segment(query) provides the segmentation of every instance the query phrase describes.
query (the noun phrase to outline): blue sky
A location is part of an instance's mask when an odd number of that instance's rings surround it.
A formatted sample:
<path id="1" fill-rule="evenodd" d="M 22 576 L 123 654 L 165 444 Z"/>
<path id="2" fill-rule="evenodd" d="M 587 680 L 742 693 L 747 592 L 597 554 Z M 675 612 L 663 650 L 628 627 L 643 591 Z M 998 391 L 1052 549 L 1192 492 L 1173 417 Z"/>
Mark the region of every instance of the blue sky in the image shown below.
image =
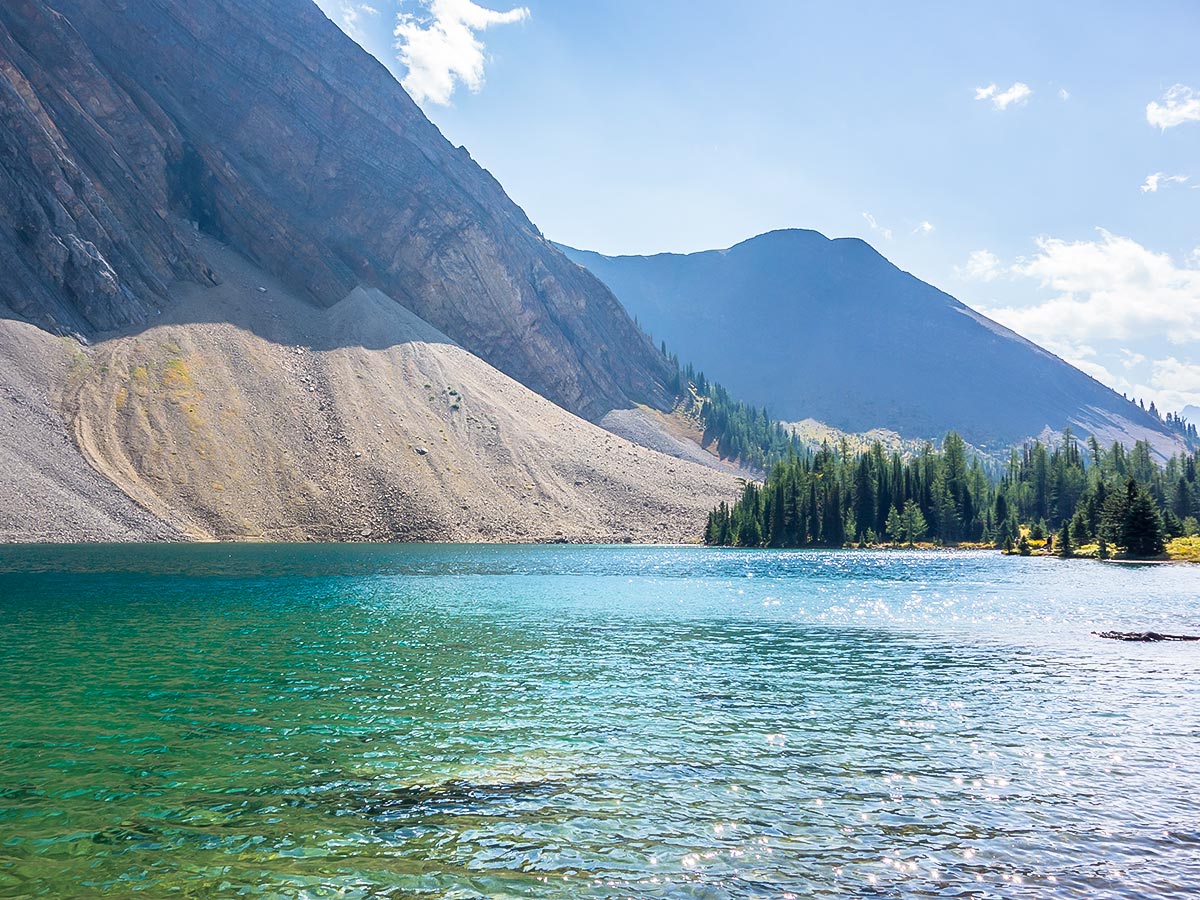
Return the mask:
<path id="1" fill-rule="evenodd" d="M 327 13 L 399 77 L 449 139 L 468 148 L 551 239 L 609 254 L 722 248 L 775 227 L 802 227 L 867 239 L 892 261 L 1053 350 L 1119 390 L 1175 410 L 1200 403 L 1200 33 L 1200 4 L 1193 2 L 1097 2 L 1015 3 L 752 0 L 736 4 L 689 0 L 525 0 L 519 4 L 462 0 L 318 0 Z"/>

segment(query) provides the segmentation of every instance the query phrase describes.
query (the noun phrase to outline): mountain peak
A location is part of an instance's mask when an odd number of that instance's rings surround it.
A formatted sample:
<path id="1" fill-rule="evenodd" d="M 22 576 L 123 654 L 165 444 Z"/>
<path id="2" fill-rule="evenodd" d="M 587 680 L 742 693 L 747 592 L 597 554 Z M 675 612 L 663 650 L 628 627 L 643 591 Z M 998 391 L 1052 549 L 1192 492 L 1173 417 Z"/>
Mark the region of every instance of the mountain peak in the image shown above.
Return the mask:
<path id="1" fill-rule="evenodd" d="M 567 253 L 601 278 L 652 335 L 740 398 L 790 422 L 813 418 L 849 432 L 885 427 L 907 438 L 939 438 L 956 429 L 974 445 L 995 450 L 1068 426 L 1104 440 L 1150 439 L 1164 455 L 1180 448 L 1179 438 L 1149 414 L 1065 362 L 892 264 L 867 242 L 856 238 L 829 239 L 814 230 L 790 229 L 765 233 L 720 251 L 650 257 L 608 257 L 574 250 Z"/>

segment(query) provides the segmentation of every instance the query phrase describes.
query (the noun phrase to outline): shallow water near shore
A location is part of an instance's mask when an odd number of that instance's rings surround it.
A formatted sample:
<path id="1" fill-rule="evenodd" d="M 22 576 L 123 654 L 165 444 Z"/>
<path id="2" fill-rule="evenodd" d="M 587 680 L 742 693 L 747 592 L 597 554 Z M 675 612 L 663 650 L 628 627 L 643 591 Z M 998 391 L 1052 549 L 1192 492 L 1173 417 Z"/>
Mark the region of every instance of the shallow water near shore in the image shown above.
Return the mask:
<path id="1" fill-rule="evenodd" d="M 124 547 L 0 547 L 0 897 L 702 897 L 1185 897 L 1200 891 L 1200 647 L 1194 644 L 1131 645 L 1099 640 L 1090 632 L 1110 629 L 1200 633 L 1200 569 L 1190 566 L 1131 567 L 975 553 L 771 552 L 662 547 L 156 545 Z"/>

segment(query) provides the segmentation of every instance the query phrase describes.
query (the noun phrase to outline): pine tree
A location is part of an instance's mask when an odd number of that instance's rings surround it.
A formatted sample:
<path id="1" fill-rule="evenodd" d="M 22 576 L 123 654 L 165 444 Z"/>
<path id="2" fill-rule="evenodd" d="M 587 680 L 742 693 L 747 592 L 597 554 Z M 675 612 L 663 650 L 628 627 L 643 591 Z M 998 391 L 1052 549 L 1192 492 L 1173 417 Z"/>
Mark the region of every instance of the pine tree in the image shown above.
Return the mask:
<path id="1" fill-rule="evenodd" d="M 1140 558 L 1148 558 L 1160 555 L 1165 551 L 1162 522 L 1151 495 L 1131 478 L 1128 483 L 1129 489 L 1129 501 L 1121 530 L 1121 544 L 1129 556 Z"/>
<path id="2" fill-rule="evenodd" d="M 1073 517 L 1070 524 L 1073 543 L 1077 546 L 1081 546 L 1087 543 L 1090 537 L 1087 520 L 1086 507 L 1081 505 Z"/>
<path id="3" fill-rule="evenodd" d="M 925 536 L 928 526 L 925 518 L 917 504 L 912 500 L 908 500 L 900 515 L 902 532 L 904 540 L 910 548 Z"/>
<path id="4" fill-rule="evenodd" d="M 1069 522 L 1064 522 L 1059 535 L 1058 544 L 1059 555 L 1065 558 L 1069 558 L 1075 555 L 1071 537 L 1071 526 Z"/>
<path id="5" fill-rule="evenodd" d="M 1012 542 L 1012 532 L 1010 524 L 1006 518 L 1000 524 L 996 534 L 996 546 L 1011 550 Z"/>
<path id="6" fill-rule="evenodd" d="M 861 540 L 874 525 L 876 511 L 875 507 L 876 499 L 875 479 L 872 474 L 869 456 L 864 454 L 860 459 L 855 473 L 854 488 L 854 505 L 855 537 Z"/>
<path id="7" fill-rule="evenodd" d="M 887 534 L 895 544 L 903 541 L 903 524 L 900 513 L 894 506 L 890 510 L 887 518 L 886 529 Z"/>

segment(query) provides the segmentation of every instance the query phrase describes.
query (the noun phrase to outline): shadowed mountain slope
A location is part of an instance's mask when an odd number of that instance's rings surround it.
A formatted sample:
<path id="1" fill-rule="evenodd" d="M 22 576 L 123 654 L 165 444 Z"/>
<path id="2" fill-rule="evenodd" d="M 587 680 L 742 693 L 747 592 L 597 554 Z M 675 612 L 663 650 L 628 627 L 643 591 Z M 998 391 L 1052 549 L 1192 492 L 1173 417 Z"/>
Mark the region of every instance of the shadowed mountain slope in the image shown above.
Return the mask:
<path id="1" fill-rule="evenodd" d="M 602 283 L 572 264 L 547 242 L 491 176 L 441 136 L 386 69 L 348 38 L 309 0 L 12 0 L 0 6 L 0 260 L 13 275 L 0 284 L 0 300 L 30 321 L 55 331 L 88 333 L 145 322 L 166 300 L 169 281 L 212 282 L 211 268 L 189 236 L 189 223 L 235 248 L 319 306 L 331 306 L 360 285 L 380 289 L 476 355 L 573 412 L 593 418 L 637 400 L 663 406 L 666 366 Z"/>
<path id="2" fill-rule="evenodd" d="M 610 257 L 563 247 L 566 253 L 605 282 L 645 329 L 745 401 L 768 406 L 774 416 L 792 422 L 810 417 L 851 432 L 883 427 L 910 438 L 938 438 L 954 428 L 977 447 L 993 450 L 1067 426 L 1105 441 L 1149 439 L 1160 452 L 1170 454 L 1183 444 L 1153 416 L 1057 357 L 891 264 L 863 240 L 829 239 L 811 230 L 769 232 L 725 250 L 695 253 Z"/>

